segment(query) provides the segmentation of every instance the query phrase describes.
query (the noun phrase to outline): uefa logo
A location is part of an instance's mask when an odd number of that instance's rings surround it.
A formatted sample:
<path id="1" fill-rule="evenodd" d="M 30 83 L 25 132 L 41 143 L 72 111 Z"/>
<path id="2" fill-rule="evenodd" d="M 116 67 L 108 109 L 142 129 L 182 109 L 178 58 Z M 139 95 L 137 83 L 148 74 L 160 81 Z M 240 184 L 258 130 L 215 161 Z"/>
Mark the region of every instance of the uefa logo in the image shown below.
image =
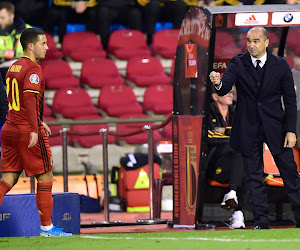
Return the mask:
<path id="1" fill-rule="evenodd" d="M 283 20 L 287 23 L 291 22 L 293 19 L 293 15 L 290 13 L 288 13 L 284 15 Z"/>

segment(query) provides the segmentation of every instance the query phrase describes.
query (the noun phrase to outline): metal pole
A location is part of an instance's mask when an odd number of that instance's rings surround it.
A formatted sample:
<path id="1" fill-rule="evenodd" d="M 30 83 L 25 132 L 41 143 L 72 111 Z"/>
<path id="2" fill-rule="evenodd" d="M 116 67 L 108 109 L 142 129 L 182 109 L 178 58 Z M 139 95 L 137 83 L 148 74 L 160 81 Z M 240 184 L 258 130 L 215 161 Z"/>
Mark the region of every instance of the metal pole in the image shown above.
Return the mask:
<path id="1" fill-rule="evenodd" d="M 62 133 L 62 154 L 63 168 L 63 172 L 64 188 L 64 192 L 68 192 L 68 162 L 67 145 L 67 133 L 68 129 L 67 128 L 63 128 L 60 132 Z"/>
<path id="2" fill-rule="evenodd" d="M 36 177 L 32 176 L 30 177 L 30 181 L 31 193 L 35 193 L 35 178 Z"/>
<path id="3" fill-rule="evenodd" d="M 153 130 L 152 130 L 150 125 L 146 125 L 145 124 L 144 129 L 148 131 L 148 157 L 149 177 L 149 184 L 150 202 L 149 200 L 150 206 L 150 219 L 138 219 L 137 222 L 139 224 L 162 224 L 167 223 L 167 220 L 158 218 L 154 218 L 154 191 L 154 154 L 153 135 Z"/>
<path id="4" fill-rule="evenodd" d="M 150 220 L 154 220 L 154 172 L 153 151 L 153 130 L 152 132 L 151 126 L 147 125 L 145 127 L 148 131 L 148 157 L 149 175 L 149 183 L 150 201 Z"/>
<path id="5" fill-rule="evenodd" d="M 109 192 L 108 173 L 108 158 L 107 139 L 107 129 L 101 129 L 100 132 L 102 133 L 102 137 L 103 155 L 103 159 L 104 177 L 104 206 L 105 222 L 109 223 Z"/>

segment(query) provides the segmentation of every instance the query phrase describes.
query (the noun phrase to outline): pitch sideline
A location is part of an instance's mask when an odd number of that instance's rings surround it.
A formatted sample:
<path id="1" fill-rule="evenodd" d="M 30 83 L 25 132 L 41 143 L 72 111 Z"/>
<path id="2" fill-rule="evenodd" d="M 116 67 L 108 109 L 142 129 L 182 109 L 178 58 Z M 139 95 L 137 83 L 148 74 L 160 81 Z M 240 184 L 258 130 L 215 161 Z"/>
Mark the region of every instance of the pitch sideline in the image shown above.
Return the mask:
<path id="1" fill-rule="evenodd" d="M 127 237 L 112 237 L 92 236 L 78 236 L 81 238 L 93 239 L 108 240 L 185 240 L 204 241 L 220 241 L 225 242 L 223 241 L 230 242 L 300 242 L 300 239 L 236 239 L 216 238 L 208 238 L 194 237 L 184 238 L 164 237 L 145 237 L 141 238 Z"/>

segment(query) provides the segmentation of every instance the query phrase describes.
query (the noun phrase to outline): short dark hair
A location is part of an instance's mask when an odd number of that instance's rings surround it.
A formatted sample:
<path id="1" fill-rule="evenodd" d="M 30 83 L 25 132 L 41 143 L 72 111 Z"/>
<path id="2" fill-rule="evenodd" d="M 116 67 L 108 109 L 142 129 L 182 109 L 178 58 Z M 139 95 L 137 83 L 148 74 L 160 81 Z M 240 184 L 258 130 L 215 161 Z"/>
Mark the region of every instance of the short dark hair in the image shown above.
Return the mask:
<path id="1" fill-rule="evenodd" d="M 45 35 L 45 32 L 43 30 L 36 28 L 27 28 L 23 30 L 21 34 L 20 41 L 24 51 L 27 47 L 29 43 L 31 43 L 35 44 L 38 40 L 38 36 L 41 35 Z"/>
<path id="2" fill-rule="evenodd" d="M 13 14 L 11 13 L 15 13 L 15 6 L 10 2 L 0 2 L 0 10 L 5 9 L 10 13 Z"/>

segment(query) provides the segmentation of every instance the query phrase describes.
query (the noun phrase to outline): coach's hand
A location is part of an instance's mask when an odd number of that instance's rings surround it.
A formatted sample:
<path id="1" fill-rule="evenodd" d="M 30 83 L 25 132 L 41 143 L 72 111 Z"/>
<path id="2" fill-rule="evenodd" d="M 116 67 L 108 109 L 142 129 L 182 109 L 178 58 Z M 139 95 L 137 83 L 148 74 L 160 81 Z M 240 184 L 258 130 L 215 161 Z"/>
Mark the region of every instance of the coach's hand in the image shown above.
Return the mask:
<path id="1" fill-rule="evenodd" d="M 287 132 L 284 143 L 284 147 L 291 148 L 293 148 L 295 146 L 296 142 L 296 137 L 295 133 L 289 132 Z"/>
<path id="2" fill-rule="evenodd" d="M 212 71 L 209 75 L 211 82 L 215 85 L 219 85 L 220 83 L 220 73 L 218 72 Z"/>
<path id="3" fill-rule="evenodd" d="M 31 132 L 30 135 L 30 139 L 29 143 L 28 148 L 31 148 L 35 146 L 38 140 L 38 133 L 35 132 Z"/>

